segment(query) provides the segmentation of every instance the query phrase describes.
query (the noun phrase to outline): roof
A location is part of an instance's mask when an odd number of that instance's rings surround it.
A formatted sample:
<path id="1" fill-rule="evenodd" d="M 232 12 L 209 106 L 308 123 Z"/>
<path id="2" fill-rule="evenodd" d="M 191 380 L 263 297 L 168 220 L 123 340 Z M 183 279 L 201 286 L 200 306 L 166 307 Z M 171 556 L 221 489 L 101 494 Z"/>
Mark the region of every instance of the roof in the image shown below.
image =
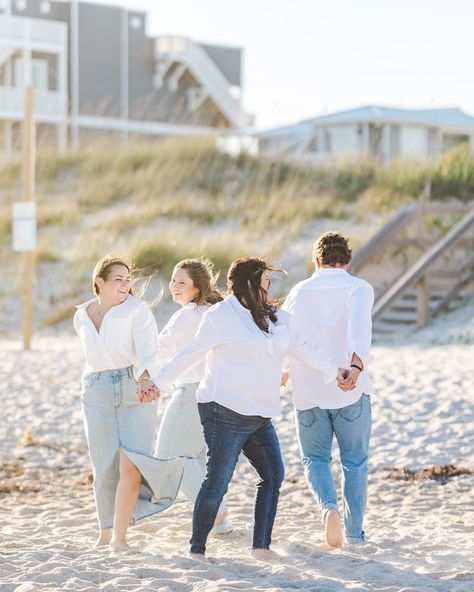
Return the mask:
<path id="1" fill-rule="evenodd" d="M 373 105 L 368 105 L 300 121 L 294 125 L 276 128 L 261 132 L 257 136 L 269 137 L 287 134 L 292 132 L 301 133 L 301 128 L 313 127 L 319 124 L 370 123 L 406 123 L 427 125 L 437 127 L 471 128 L 474 132 L 474 118 L 457 108 L 412 109 L 413 110 Z"/>

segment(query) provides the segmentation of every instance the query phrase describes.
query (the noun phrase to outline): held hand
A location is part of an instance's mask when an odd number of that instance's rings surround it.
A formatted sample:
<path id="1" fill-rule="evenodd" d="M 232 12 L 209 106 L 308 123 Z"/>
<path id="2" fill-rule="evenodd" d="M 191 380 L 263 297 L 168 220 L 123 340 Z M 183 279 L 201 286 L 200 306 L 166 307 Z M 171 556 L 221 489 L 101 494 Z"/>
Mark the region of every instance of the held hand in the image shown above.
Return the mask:
<path id="1" fill-rule="evenodd" d="M 159 398 L 161 394 L 159 390 L 150 378 L 141 378 L 138 385 L 137 393 L 140 403 L 148 403 L 153 401 Z"/>
<path id="2" fill-rule="evenodd" d="M 289 376 L 289 372 L 285 371 L 282 373 L 280 386 L 286 386 L 288 381 Z"/>
<path id="3" fill-rule="evenodd" d="M 336 378 L 337 384 L 340 389 L 346 392 L 352 390 L 356 386 L 352 382 L 352 380 L 348 380 L 350 374 L 349 370 L 342 368 L 338 368 L 338 374 Z"/>

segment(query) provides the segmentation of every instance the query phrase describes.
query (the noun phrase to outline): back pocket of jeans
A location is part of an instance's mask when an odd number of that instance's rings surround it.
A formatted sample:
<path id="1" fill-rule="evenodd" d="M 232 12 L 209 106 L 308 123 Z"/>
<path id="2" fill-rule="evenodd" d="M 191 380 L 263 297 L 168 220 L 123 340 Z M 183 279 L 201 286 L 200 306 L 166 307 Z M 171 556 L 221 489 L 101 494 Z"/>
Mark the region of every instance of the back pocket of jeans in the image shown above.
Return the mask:
<path id="1" fill-rule="evenodd" d="M 315 417 L 314 413 L 312 409 L 308 409 L 306 410 L 298 411 L 297 414 L 299 424 L 307 428 L 311 427 L 315 422 Z"/>
<path id="2" fill-rule="evenodd" d="M 352 422 L 358 419 L 362 415 L 363 396 L 361 396 L 358 401 L 353 404 L 346 407 L 340 409 L 339 415 L 347 421 Z"/>

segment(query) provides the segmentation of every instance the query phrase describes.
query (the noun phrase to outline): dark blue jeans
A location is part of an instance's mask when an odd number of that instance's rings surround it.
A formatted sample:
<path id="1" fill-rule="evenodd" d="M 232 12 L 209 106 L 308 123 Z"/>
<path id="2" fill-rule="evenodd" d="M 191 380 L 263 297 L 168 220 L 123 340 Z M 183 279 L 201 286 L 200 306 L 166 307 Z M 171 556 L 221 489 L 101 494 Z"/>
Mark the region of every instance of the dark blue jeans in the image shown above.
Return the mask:
<path id="1" fill-rule="evenodd" d="M 198 404 L 201 421 L 208 450 L 207 473 L 195 503 L 193 515 L 193 531 L 191 541 L 191 552 L 204 554 L 207 538 L 212 528 L 221 502 L 226 493 L 241 451 L 256 470 L 260 478 L 257 485 L 254 513 L 253 536 L 253 548 L 269 549 L 279 496 L 279 492 L 284 476 L 284 470 L 279 443 L 273 424 L 269 418 L 242 415 L 215 402 Z"/>

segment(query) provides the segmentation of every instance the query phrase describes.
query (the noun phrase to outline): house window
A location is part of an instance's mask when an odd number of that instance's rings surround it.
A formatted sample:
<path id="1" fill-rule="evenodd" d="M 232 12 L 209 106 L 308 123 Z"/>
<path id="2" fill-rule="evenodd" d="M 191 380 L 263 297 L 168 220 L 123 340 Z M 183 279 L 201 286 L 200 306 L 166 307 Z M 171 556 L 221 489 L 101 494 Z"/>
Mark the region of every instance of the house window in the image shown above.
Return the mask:
<path id="1" fill-rule="evenodd" d="M 42 91 L 47 91 L 49 84 L 49 73 L 48 60 L 35 58 L 31 61 L 31 68 L 32 86 L 36 89 Z M 22 88 L 24 85 L 24 64 L 22 58 L 17 58 L 14 62 L 14 68 L 13 72 L 14 78 L 14 86 Z"/>
<path id="2" fill-rule="evenodd" d="M 139 16 L 135 15 L 130 17 L 130 27 L 133 29 L 140 29 L 142 26 L 142 18 Z"/>
<path id="3" fill-rule="evenodd" d="M 16 0 L 15 5 L 16 10 L 20 11 L 24 11 L 26 8 L 26 0 Z"/>
<path id="4" fill-rule="evenodd" d="M 325 152 L 332 152 L 332 142 L 331 133 L 329 130 L 325 130 L 324 135 Z"/>
<path id="5" fill-rule="evenodd" d="M 50 12 L 51 8 L 50 2 L 46 0 L 43 0 L 40 4 L 40 12 L 43 14 L 47 14 Z"/>

